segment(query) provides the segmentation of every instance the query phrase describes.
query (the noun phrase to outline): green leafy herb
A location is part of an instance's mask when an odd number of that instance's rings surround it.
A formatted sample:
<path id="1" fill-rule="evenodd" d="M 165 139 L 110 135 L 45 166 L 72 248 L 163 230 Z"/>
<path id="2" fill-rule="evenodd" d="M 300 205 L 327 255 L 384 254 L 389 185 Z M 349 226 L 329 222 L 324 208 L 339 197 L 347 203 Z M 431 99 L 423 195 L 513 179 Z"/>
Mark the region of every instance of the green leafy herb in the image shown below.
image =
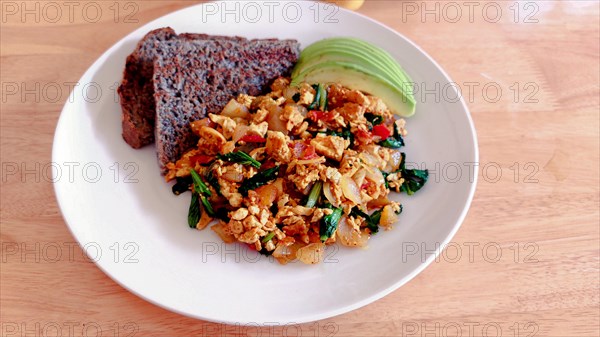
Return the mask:
<path id="1" fill-rule="evenodd" d="M 192 185 L 192 180 L 191 176 L 186 176 L 188 177 L 176 177 L 176 182 L 172 187 L 172 191 L 175 195 L 179 195 L 189 190 L 191 183 Z"/>
<path id="2" fill-rule="evenodd" d="M 201 196 L 201 201 L 206 211 L 209 216 L 214 217 L 215 215 L 215 213 L 212 207 L 212 206 L 208 200 L 209 199 L 204 196 Z"/>
<path id="3" fill-rule="evenodd" d="M 407 169 L 405 160 L 406 156 L 405 153 L 401 153 L 401 164 L 399 170 L 404 181 L 400 188 L 400 191 L 405 192 L 409 195 L 412 195 L 419 190 L 424 186 L 428 179 L 428 170 L 412 169 Z"/>
<path id="4" fill-rule="evenodd" d="M 266 243 L 272 239 L 275 235 L 275 232 L 271 232 L 265 236 L 261 241 L 262 243 Z"/>
<path id="5" fill-rule="evenodd" d="M 317 91 L 318 90 L 320 91 L 319 100 L 319 107 L 321 111 L 326 111 L 327 109 L 327 101 L 328 103 L 327 96 L 328 96 L 327 91 L 324 85 L 320 84 L 319 83 Z"/>
<path id="6" fill-rule="evenodd" d="M 196 193 L 192 193 L 192 195 L 188 213 L 188 224 L 190 228 L 196 228 L 196 226 L 200 219 L 201 213 L 201 211 L 199 203 L 199 195 Z"/>
<path id="7" fill-rule="evenodd" d="M 209 189 L 204 183 L 197 172 L 193 169 L 189 169 L 194 183 L 194 191 L 195 191 L 200 194 L 204 194 L 208 196 L 211 196 L 212 194 Z"/>
<path id="8" fill-rule="evenodd" d="M 243 165 L 248 165 L 252 166 L 256 168 L 260 168 L 261 167 L 261 163 L 256 160 L 246 153 L 242 151 L 238 151 L 236 152 L 232 152 L 224 155 L 218 154 L 217 158 L 222 160 L 237 163 L 239 163 Z"/>
<path id="9" fill-rule="evenodd" d="M 367 225 L 367 227 L 371 232 L 373 234 L 377 233 L 379 230 L 379 223 L 381 216 L 382 210 L 378 210 L 369 215 L 356 208 L 354 208 L 351 213 L 352 216 L 364 218 Z"/>
<path id="10" fill-rule="evenodd" d="M 394 130 L 393 135 L 384 140 L 379 143 L 379 145 L 390 148 L 396 149 L 401 147 L 404 146 L 404 142 L 403 138 L 399 133 L 396 123 L 394 123 Z"/>
<path id="11" fill-rule="evenodd" d="M 389 183 L 387 179 L 387 177 L 392 173 L 390 173 L 383 171 L 380 170 L 380 171 L 382 174 L 384 178 L 384 184 L 387 189 L 389 189 Z"/>
<path id="12" fill-rule="evenodd" d="M 308 199 L 306 203 L 306 207 L 311 207 L 311 208 L 315 206 L 321 194 L 323 184 L 321 181 L 317 181 L 313 186 L 308 197 Z"/>
<path id="13" fill-rule="evenodd" d="M 405 192 L 409 195 L 413 194 L 419 190 L 424 186 L 428 179 L 428 170 L 410 169 L 405 169 L 400 173 L 404 181 L 400 188 L 401 191 Z"/>
<path id="14" fill-rule="evenodd" d="M 401 203 L 399 206 L 399 210 L 395 212 L 397 215 L 401 214 L 403 210 L 403 206 Z"/>
<path id="15" fill-rule="evenodd" d="M 219 186 L 218 180 L 214 175 L 212 170 L 209 169 L 208 172 L 205 177 L 206 181 L 214 188 L 217 193 L 217 194 L 221 195 L 220 188 L 220 184 Z"/>
<path id="16" fill-rule="evenodd" d="M 381 124 L 383 121 L 383 117 L 379 115 L 376 115 L 372 113 L 365 113 L 364 116 L 367 120 L 369 122 L 374 126 Z"/>
<path id="17" fill-rule="evenodd" d="M 300 93 L 297 93 L 292 96 L 292 100 L 296 103 L 299 101 L 301 96 Z"/>
<path id="18" fill-rule="evenodd" d="M 387 177 L 391 174 L 400 173 L 400 175 L 404 180 L 403 184 L 399 187 L 401 192 L 405 192 L 409 195 L 412 195 L 419 190 L 424 186 L 428 179 L 428 170 L 412 169 L 407 169 L 405 160 L 406 154 L 402 152 L 401 155 L 401 161 L 400 168 L 396 171 L 389 173 L 381 171 L 384 178 L 386 188 L 389 188 Z M 403 210 L 401 208 L 400 212 Z"/>
<path id="19" fill-rule="evenodd" d="M 252 177 L 242 182 L 241 186 L 238 190 L 243 196 L 247 196 L 248 190 L 253 190 L 268 183 L 276 178 L 279 172 L 279 165 L 274 167 L 258 173 Z"/>
<path id="20" fill-rule="evenodd" d="M 325 216 L 323 218 L 320 225 L 320 238 L 322 242 L 324 242 L 333 235 L 338 226 L 339 222 L 341 218 L 343 209 L 341 207 L 334 209 L 333 213 Z"/>
<path id="21" fill-rule="evenodd" d="M 317 84 L 313 84 L 312 87 L 315 91 L 315 96 L 313 102 L 306 108 L 309 110 L 314 110 L 318 108 L 320 101 L 320 96 L 319 85 Z"/>
<path id="22" fill-rule="evenodd" d="M 230 220 L 230 219 L 228 215 L 229 211 L 225 208 L 224 207 L 217 209 L 214 213 L 214 217 L 221 220 L 225 222 L 229 222 Z"/>

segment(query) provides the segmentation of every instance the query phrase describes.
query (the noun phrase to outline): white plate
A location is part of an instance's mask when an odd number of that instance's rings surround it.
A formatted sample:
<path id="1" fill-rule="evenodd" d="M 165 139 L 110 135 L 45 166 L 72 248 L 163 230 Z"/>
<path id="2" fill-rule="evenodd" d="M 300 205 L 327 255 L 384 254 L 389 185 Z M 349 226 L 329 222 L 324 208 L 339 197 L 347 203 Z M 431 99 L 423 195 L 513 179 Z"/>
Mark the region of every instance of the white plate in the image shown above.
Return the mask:
<path id="1" fill-rule="evenodd" d="M 466 214 L 475 189 L 476 177 L 469 180 L 467 166 L 478 161 L 475 131 L 467 108 L 462 100 L 452 102 L 453 88 L 444 85 L 452 81 L 431 58 L 409 40 L 383 25 L 361 15 L 322 4 L 298 2 L 273 6 L 254 1 L 250 7 L 241 2 L 237 14 L 220 15 L 227 9 L 236 9 L 233 2 L 198 5 L 175 12 L 149 23 L 118 42 L 99 58 L 83 76 L 63 109 L 56 131 L 53 148 L 53 164 L 56 195 L 65 220 L 74 236 L 103 271 L 124 287 L 150 302 L 179 313 L 206 320 L 230 323 L 282 324 L 307 322 L 341 314 L 368 304 L 390 293 L 414 277 L 431 262 L 458 229 Z M 408 135 L 405 149 L 409 162 L 426 163 L 428 168 L 436 170 L 423 190 L 411 197 L 399 195 L 405 209 L 393 231 L 381 232 L 370 240 L 369 249 L 344 249 L 336 245 L 328 248 L 325 263 L 311 267 L 298 263 L 282 266 L 266 257 L 258 257 L 241 245 L 225 246 L 211 230 L 197 231 L 188 228 L 186 219 L 189 195 L 174 196 L 160 175 L 152 146 L 139 150 L 132 149 L 121 138 L 120 107 L 115 97 L 115 87 L 120 82 L 126 58 L 140 38 L 150 30 L 170 25 L 178 32 L 198 32 L 260 38 L 273 37 L 298 39 L 303 47 L 322 38 L 333 36 L 353 36 L 369 41 L 386 49 L 400 62 L 415 82 L 430 88 L 440 82 L 441 98 L 437 103 L 434 95 L 418 96 L 417 114 L 407 120 Z M 455 180 L 457 167 L 463 176 Z M 256 20 L 259 7 L 263 15 Z"/>

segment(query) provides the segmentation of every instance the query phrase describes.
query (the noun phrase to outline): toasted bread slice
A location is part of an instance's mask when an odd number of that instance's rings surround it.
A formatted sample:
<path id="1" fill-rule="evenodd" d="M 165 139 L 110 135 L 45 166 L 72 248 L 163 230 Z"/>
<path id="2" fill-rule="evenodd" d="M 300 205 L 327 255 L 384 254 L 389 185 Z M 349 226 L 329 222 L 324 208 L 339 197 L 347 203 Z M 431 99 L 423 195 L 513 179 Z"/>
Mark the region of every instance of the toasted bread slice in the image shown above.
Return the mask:
<path id="1" fill-rule="evenodd" d="M 239 37 L 213 36 L 204 34 L 183 34 L 177 35 L 173 29 L 167 27 L 150 31 L 143 39 L 139 41 L 133 53 L 129 55 L 127 59 L 122 82 L 118 89 L 122 111 L 122 136 L 127 143 L 134 148 L 139 148 L 154 142 L 154 122 L 156 113 L 154 99 L 154 87 L 152 82 L 154 67 L 153 62 L 157 55 L 158 51 L 154 46 L 158 43 L 174 40 L 186 42 L 223 39 L 228 40 L 241 41 L 246 39 Z"/>
<path id="2" fill-rule="evenodd" d="M 154 63 L 154 89 L 156 113 L 155 135 L 159 164 L 163 174 L 167 163 L 176 161 L 186 150 L 195 145 L 197 138 L 192 132 L 189 123 L 205 117 L 210 113 L 219 113 L 229 100 L 241 93 L 256 95 L 263 93 L 276 78 L 290 73 L 299 56 L 299 45 L 297 41 L 272 39 L 260 40 L 219 40 L 192 41 L 184 43 L 176 40 L 160 42 L 155 45 L 159 51 Z"/>

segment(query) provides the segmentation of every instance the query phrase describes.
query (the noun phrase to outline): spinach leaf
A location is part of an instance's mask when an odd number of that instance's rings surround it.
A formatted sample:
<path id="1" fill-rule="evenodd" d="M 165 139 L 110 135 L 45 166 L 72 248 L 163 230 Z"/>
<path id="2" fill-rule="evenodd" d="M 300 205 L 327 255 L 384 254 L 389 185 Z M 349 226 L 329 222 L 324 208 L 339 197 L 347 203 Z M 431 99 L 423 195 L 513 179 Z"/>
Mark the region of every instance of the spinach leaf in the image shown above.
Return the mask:
<path id="1" fill-rule="evenodd" d="M 201 215 L 201 211 L 199 201 L 199 195 L 196 193 L 192 192 L 192 196 L 189 208 L 188 215 L 188 224 L 190 228 L 196 228 L 196 226 L 200 219 Z"/>
<path id="2" fill-rule="evenodd" d="M 252 177 L 242 182 L 242 183 L 238 190 L 243 196 L 247 196 L 249 190 L 253 190 L 268 183 L 273 180 L 276 179 L 279 173 L 279 166 L 274 167 L 258 173 Z"/>
<path id="3" fill-rule="evenodd" d="M 409 195 L 413 194 L 419 190 L 424 186 L 428 179 L 428 170 L 410 169 L 406 169 L 401 172 L 401 175 L 404 181 L 400 188 L 401 191 L 405 192 Z"/>
<path id="4" fill-rule="evenodd" d="M 313 101 L 307 108 L 309 110 L 315 110 L 319 105 L 320 100 L 320 96 L 319 85 L 317 84 L 313 84 L 312 87 L 315 91 L 315 97 Z"/>
<path id="5" fill-rule="evenodd" d="M 376 115 L 372 113 L 365 113 L 364 116 L 367 120 L 369 122 L 374 126 L 381 124 L 383 121 L 383 117 L 379 115 Z"/>
<path id="6" fill-rule="evenodd" d="M 362 211 L 356 208 L 354 208 L 351 213 L 351 216 L 364 218 L 367 225 L 367 227 L 371 232 L 373 234 L 377 233 L 379 230 L 379 222 L 381 217 L 382 209 L 376 211 L 369 215 Z"/>
<path id="7" fill-rule="evenodd" d="M 399 133 L 396 123 L 394 123 L 394 130 L 393 135 L 384 140 L 379 143 L 379 145 L 390 148 L 396 149 L 401 147 L 405 145 L 404 142 L 403 138 Z"/>
<path id="8" fill-rule="evenodd" d="M 219 186 L 218 180 L 214 175 L 212 171 L 213 170 L 209 170 L 205 177 L 206 181 L 214 188 L 217 193 L 217 194 L 221 195 L 220 188 L 220 184 Z"/>
<path id="9" fill-rule="evenodd" d="M 228 215 L 229 211 L 225 208 L 224 207 L 217 209 L 215 212 L 214 217 L 225 222 L 229 222 L 230 220 L 230 219 Z"/>
<path id="10" fill-rule="evenodd" d="M 309 110 L 316 110 L 317 108 L 322 111 L 326 111 L 327 107 L 327 91 L 324 85 L 322 84 L 316 84 L 312 85 L 312 87 L 315 91 L 315 96 L 314 101 L 306 108 Z"/>
<path id="11" fill-rule="evenodd" d="M 327 110 L 327 106 L 328 100 L 327 101 L 328 96 L 327 91 L 324 85 L 320 84 L 318 86 L 318 90 L 320 90 L 321 91 L 319 96 L 319 107 L 321 111 L 325 111 Z"/>
<path id="12" fill-rule="evenodd" d="M 428 170 L 412 169 L 407 169 L 405 160 L 406 156 L 405 153 L 401 153 L 401 164 L 399 170 L 404 181 L 400 188 L 400 191 L 405 192 L 409 195 L 412 195 L 419 190 L 424 186 L 428 179 Z"/>
<path id="13" fill-rule="evenodd" d="M 194 184 L 193 193 L 195 190 L 195 192 L 200 194 L 204 194 L 208 196 L 211 196 L 212 194 L 209 189 L 204 183 L 197 172 L 192 168 L 190 171 Z"/>
<path id="14" fill-rule="evenodd" d="M 424 186 L 428 179 L 428 170 L 412 169 L 407 169 L 405 160 L 406 156 L 405 153 L 401 153 L 401 162 L 400 167 L 397 171 L 389 173 L 381 171 L 384 178 L 386 188 L 389 188 L 387 177 L 391 174 L 398 173 L 399 171 L 401 177 L 404 181 L 400 188 L 400 192 L 405 192 L 409 195 L 412 195 L 419 190 Z"/>
<path id="15" fill-rule="evenodd" d="M 306 203 L 306 207 L 310 207 L 311 208 L 315 206 L 321 194 L 322 190 L 323 183 L 321 181 L 317 181 L 313 186 L 308 197 L 308 199 Z"/>
<path id="16" fill-rule="evenodd" d="M 261 163 L 256 160 L 246 153 L 242 151 L 238 151 L 236 152 L 232 152 L 224 155 L 218 154 L 217 157 L 219 159 L 230 162 L 239 163 L 243 165 L 248 165 L 252 166 L 256 168 L 261 168 Z"/>
<path id="17" fill-rule="evenodd" d="M 296 103 L 300 100 L 300 93 L 296 93 L 292 96 L 292 100 Z"/>
<path id="18" fill-rule="evenodd" d="M 322 242 L 326 241 L 327 239 L 331 237 L 337 228 L 342 215 L 343 208 L 335 208 L 332 214 L 327 215 L 323 217 L 320 226 L 320 238 Z"/>
<path id="19" fill-rule="evenodd" d="M 212 207 L 212 206 L 208 200 L 209 199 L 204 196 L 201 196 L 201 201 L 206 211 L 209 216 L 214 217 L 215 215 L 215 213 Z"/>
<path id="20" fill-rule="evenodd" d="M 380 170 L 380 171 L 382 174 L 384 178 L 384 184 L 387 189 L 389 189 L 389 183 L 387 179 L 387 177 L 392 173 L 390 173 L 383 171 Z"/>
<path id="21" fill-rule="evenodd" d="M 190 186 L 193 182 L 191 176 L 187 176 L 185 177 L 176 177 L 176 182 L 172 187 L 172 191 L 175 195 L 179 195 L 189 190 Z"/>
<path id="22" fill-rule="evenodd" d="M 261 241 L 262 243 L 266 243 L 272 239 L 275 235 L 275 232 L 271 232 L 265 236 Z"/>

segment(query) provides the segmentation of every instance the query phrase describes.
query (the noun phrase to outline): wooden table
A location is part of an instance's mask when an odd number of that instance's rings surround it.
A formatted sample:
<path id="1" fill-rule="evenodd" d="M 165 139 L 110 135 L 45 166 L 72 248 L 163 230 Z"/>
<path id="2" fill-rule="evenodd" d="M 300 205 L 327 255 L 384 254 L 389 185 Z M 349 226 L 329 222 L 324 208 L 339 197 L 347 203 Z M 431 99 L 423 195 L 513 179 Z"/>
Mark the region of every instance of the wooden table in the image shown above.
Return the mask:
<path id="1" fill-rule="evenodd" d="M 478 187 L 470 212 L 448 251 L 407 285 L 371 305 L 341 316 L 288 329 L 286 335 L 316 336 L 474 336 L 599 336 L 599 71 L 599 5 L 597 1 L 491 2 L 447 3 L 447 2 L 368 1 L 359 11 L 394 28 L 425 49 L 469 95 L 465 95 L 477 129 L 481 156 Z M 71 82 L 75 82 L 100 54 L 128 33 L 152 19 L 192 4 L 188 1 L 87 2 L 2 2 L 1 40 L 1 140 L 2 182 L 1 205 L 1 336 L 41 335 L 94 336 L 99 330 L 102 336 L 278 336 L 286 332 L 282 328 L 227 326 L 187 318 L 152 305 L 125 290 L 84 258 L 63 221 L 56 203 L 48 173 L 54 129 Z M 61 7 L 62 16 L 57 17 L 56 5 Z"/>

